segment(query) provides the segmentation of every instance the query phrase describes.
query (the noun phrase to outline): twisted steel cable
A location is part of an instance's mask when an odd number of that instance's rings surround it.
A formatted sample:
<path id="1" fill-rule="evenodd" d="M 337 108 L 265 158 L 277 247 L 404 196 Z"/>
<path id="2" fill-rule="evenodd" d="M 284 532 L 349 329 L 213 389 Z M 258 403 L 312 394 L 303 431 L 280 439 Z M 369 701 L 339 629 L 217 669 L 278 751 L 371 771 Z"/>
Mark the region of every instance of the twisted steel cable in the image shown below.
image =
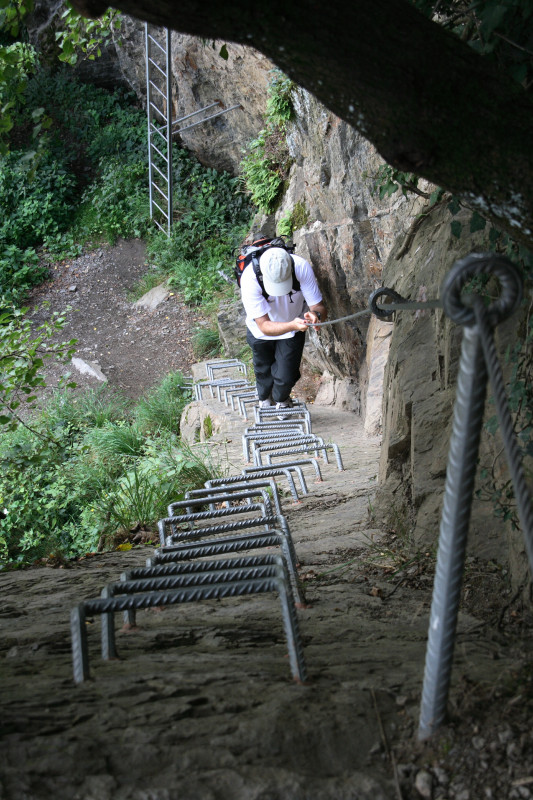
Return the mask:
<path id="1" fill-rule="evenodd" d="M 448 461 L 428 638 L 418 735 L 420 739 L 427 739 L 444 721 L 450 680 L 464 561 L 486 392 L 488 369 L 493 373 L 502 410 L 506 407 L 505 392 L 494 345 L 493 328 L 505 317 L 510 315 L 520 305 L 522 285 L 519 271 L 507 258 L 493 254 L 476 253 L 458 261 L 446 277 L 441 290 L 442 303 L 445 311 L 454 321 L 465 326 L 463 337 Z M 481 274 L 498 276 L 501 287 L 500 297 L 486 310 L 479 298 L 466 305 L 461 293 L 468 281 Z M 507 416 L 503 413 L 507 436 L 512 439 L 512 425 L 507 407 Z M 512 447 L 514 464 L 517 454 Z"/>
<path id="2" fill-rule="evenodd" d="M 439 535 L 439 541 L 428 637 L 419 729 L 419 738 L 426 738 L 444 721 L 450 680 L 465 553 L 486 391 L 486 372 L 477 328 L 466 328 L 464 333 L 458 379 L 452 432 L 449 449 L 444 498 Z"/>
<path id="3" fill-rule="evenodd" d="M 478 298 L 473 305 L 480 334 L 484 357 L 491 385 L 501 433 L 515 494 L 519 519 L 522 527 L 531 572 L 533 575 L 533 507 L 531 495 L 526 480 L 522 462 L 522 454 L 513 427 L 513 422 L 509 407 L 502 371 L 490 325 L 487 312 L 482 302 Z"/>

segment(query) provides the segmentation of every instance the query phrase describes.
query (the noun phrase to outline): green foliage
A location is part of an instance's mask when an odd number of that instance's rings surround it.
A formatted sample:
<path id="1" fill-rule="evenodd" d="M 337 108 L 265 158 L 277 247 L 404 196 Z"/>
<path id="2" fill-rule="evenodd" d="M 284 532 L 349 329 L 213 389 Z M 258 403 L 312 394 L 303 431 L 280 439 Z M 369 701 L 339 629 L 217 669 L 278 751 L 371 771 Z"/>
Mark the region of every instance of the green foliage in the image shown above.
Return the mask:
<path id="1" fill-rule="evenodd" d="M 75 177 L 69 172 L 66 162 L 48 152 L 41 153 L 40 162 L 33 172 L 28 171 L 28 162 L 24 160 L 24 151 L 14 151 L 0 158 L 0 244 L 5 245 L 13 245 L 22 251 L 42 243 L 46 237 L 55 235 L 68 225 L 74 199 L 75 185 Z"/>
<path id="2" fill-rule="evenodd" d="M 17 425 L 19 417 L 17 411 L 22 402 L 31 407 L 35 400 L 34 391 L 45 384 L 39 370 L 46 359 L 54 358 L 65 361 L 70 359 L 74 351 L 75 340 L 56 344 L 49 341 L 65 326 L 65 318 L 54 313 L 50 321 L 41 325 L 33 332 L 30 321 L 26 316 L 28 309 L 4 308 L 0 313 L 0 425 L 7 429 L 14 429 Z"/>
<path id="3" fill-rule="evenodd" d="M 298 201 L 295 205 L 292 214 L 292 218 L 293 230 L 297 230 L 305 226 L 309 220 L 309 211 L 303 201 Z"/>
<path id="4" fill-rule="evenodd" d="M 116 390 L 111 388 L 106 383 L 95 389 L 87 389 L 82 393 L 74 394 L 62 391 L 53 392 L 41 413 L 40 420 L 44 429 L 52 436 L 56 429 L 84 430 L 89 427 L 97 429 L 109 423 L 117 423 L 127 415 L 132 402 Z"/>
<path id="5" fill-rule="evenodd" d="M 294 82 L 278 69 L 272 69 L 272 77 L 269 83 L 267 105 L 267 118 L 278 123 L 284 123 L 290 121 L 294 115 L 294 108 L 292 100 L 292 93 L 295 88 Z"/>
<path id="6" fill-rule="evenodd" d="M 278 235 L 288 239 L 292 236 L 293 230 L 293 222 L 292 211 L 288 210 L 280 219 L 278 222 L 276 231 Z"/>
<path id="7" fill-rule="evenodd" d="M 309 219 L 309 212 L 305 205 L 301 200 L 295 204 L 292 210 L 286 212 L 283 217 L 279 220 L 277 227 L 277 235 L 287 238 L 291 238 L 293 232 L 305 226 Z"/>
<path id="8" fill-rule="evenodd" d="M 99 511 L 101 516 L 108 521 L 108 530 L 112 531 L 133 529 L 138 526 L 151 528 L 156 520 L 167 515 L 167 508 L 170 503 L 182 500 L 187 491 L 202 487 L 207 480 L 220 474 L 219 469 L 213 465 L 208 449 L 196 450 L 182 444 L 179 448 L 169 439 L 166 449 L 156 451 L 137 463 L 134 467 L 123 475 L 118 484 L 108 495 L 101 498 L 99 502 Z"/>
<path id="9" fill-rule="evenodd" d="M 119 391 L 104 384 L 104 385 L 95 389 L 88 389 L 70 400 L 79 417 L 80 422 L 92 426 L 99 428 L 108 423 L 114 423 L 119 421 L 128 414 L 131 403 L 129 399 L 122 395 Z M 50 400 L 47 408 L 48 414 L 53 404 Z"/>
<path id="10" fill-rule="evenodd" d="M 48 276 L 48 268 L 41 264 L 36 252 L 33 248 L 21 249 L 13 244 L 0 247 L 0 286 L 4 287 L 3 301 L 16 304 L 22 301 L 29 288 L 42 282 Z"/>
<path id="11" fill-rule="evenodd" d="M 37 52 L 26 42 L 25 17 L 34 10 L 34 0 L 2 0 L 0 6 L 0 154 L 5 154 L 9 148 L 7 136 L 14 126 L 13 113 L 27 102 L 25 95 L 28 77 L 36 68 L 38 60 Z M 101 54 L 101 49 L 112 41 L 114 28 L 120 17 L 117 11 L 108 10 L 98 19 L 88 20 L 73 10 L 69 2 L 61 17 L 62 29 L 56 32 L 56 39 L 59 50 L 58 58 L 70 64 L 75 64 L 80 53 L 92 61 Z M 30 107 L 30 114 L 36 114 L 33 135 L 35 139 L 47 125 L 38 113 L 40 104 Z"/>
<path id="12" fill-rule="evenodd" d="M 77 63 L 80 54 L 91 61 L 100 56 L 103 49 L 113 41 L 113 32 L 120 20 L 120 13 L 114 9 L 109 9 L 102 15 L 96 19 L 89 19 L 80 15 L 67 0 L 65 9 L 61 15 L 61 22 L 64 27 L 54 34 L 61 51 L 58 57 L 63 62 L 73 65 Z"/>
<path id="13" fill-rule="evenodd" d="M 273 76 L 269 84 L 265 127 L 248 146 L 248 151 L 241 163 L 241 170 L 246 188 L 250 194 L 253 202 L 258 208 L 268 214 L 272 213 L 279 202 L 284 183 L 288 176 L 291 164 L 285 135 L 286 125 L 293 115 L 291 95 L 295 85 L 278 70 L 273 70 Z"/>
<path id="14" fill-rule="evenodd" d="M 284 131 L 276 124 L 270 121 L 254 140 L 248 146 L 248 153 L 241 162 L 241 168 L 247 190 L 250 194 L 253 202 L 258 208 L 268 214 L 274 211 L 279 201 L 285 180 L 288 176 L 291 163 L 286 143 Z"/>
<path id="15" fill-rule="evenodd" d="M 89 450 L 95 460 L 113 464 L 126 458 L 136 457 L 142 455 L 144 444 L 144 439 L 139 429 L 122 420 L 117 423 L 105 422 L 102 426 L 91 428 L 84 440 L 84 444 Z"/>
<path id="16" fill-rule="evenodd" d="M 192 342 L 193 352 L 197 358 L 202 359 L 214 358 L 220 354 L 222 350 L 222 346 L 218 330 L 217 328 L 198 328 L 193 332 Z"/>
<path id="17" fill-rule="evenodd" d="M 239 189 L 239 182 L 226 173 L 218 173 L 212 169 L 207 169 L 191 159 L 185 151 L 176 149 L 173 158 L 174 166 L 175 192 L 174 203 L 179 215 L 173 226 L 170 238 L 161 232 L 153 236 L 148 243 L 148 253 L 158 275 L 167 275 L 169 285 L 177 288 L 186 303 L 193 305 L 208 304 L 225 283 L 222 273 L 231 271 L 234 251 L 250 224 L 251 210 L 248 200 Z"/>
<path id="18" fill-rule="evenodd" d="M 49 254 L 58 257 L 78 255 L 84 242 L 106 240 L 113 243 L 118 236 L 141 236 L 149 229 L 145 114 L 131 103 L 131 96 L 118 92 L 114 94 L 78 83 L 62 69 L 53 75 L 40 68 L 28 81 L 25 95 L 29 110 L 20 108 L 14 116 L 15 126 L 12 133 L 22 140 L 29 124 L 34 124 L 37 117 L 47 121 L 47 132 L 40 137 L 37 150 L 32 137 L 27 149 L 17 149 L 0 157 L 0 283 L 6 298 L 22 303 L 27 289 L 45 278 L 46 270 L 37 259 L 36 248 L 44 244 Z M 39 103 L 38 116 L 29 113 Z"/>
<path id="19" fill-rule="evenodd" d="M 185 406 L 191 399 L 191 390 L 186 384 L 183 374 L 179 371 L 168 374 L 158 386 L 146 395 L 135 407 L 133 414 L 139 428 L 144 432 L 158 432 L 165 429 L 178 435 L 181 415 Z"/>
<path id="20" fill-rule="evenodd" d="M 93 239 L 98 240 L 103 238 L 112 245 L 119 237 L 129 238 L 134 237 L 138 238 L 146 234 L 150 227 L 149 212 L 149 194 L 146 162 L 140 160 L 136 163 L 125 163 L 121 157 L 102 159 L 100 177 L 83 194 L 81 212 L 78 216 L 75 231 L 77 238 Z"/>
<path id="21" fill-rule="evenodd" d="M 5 154 L 8 149 L 7 137 L 13 126 L 12 112 L 22 103 L 28 76 L 33 69 L 36 61 L 36 55 L 34 49 L 27 43 L 15 41 L 19 36 L 25 16 L 33 10 L 33 0 L 3 0 L 0 6 L 0 154 Z"/>
<path id="22" fill-rule="evenodd" d="M 417 188 L 419 179 L 414 173 L 408 173 L 398 170 L 387 164 L 383 164 L 378 170 L 373 179 L 372 193 L 378 195 L 381 200 L 399 191 L 406 197 L 410 191 L 427 199 L 431 196 Z"/>
<path id="23" fill-rule="evenodd" d="M 182 498 L 185 491 L 202 486 L 205 481 L 221 473 L 207 449 L 188 447 L 177 435 L 181 407 L 191 394 L 181 389 L 182 375 L 171 374 L 129 413 L 127 400 L 107 387 L 74 395 L 56 391 L 41 413 L 31 418 L 31 426 L 9 430 L 0 437 L 0 565 L 25 564 L 52 555 L 63 558 L 75 557 L 96 549 L 103 540 L 111 542 L 116 531 L 140 525 L 153 527 L 158 518 L 165 515 L 168 503 Z"/>

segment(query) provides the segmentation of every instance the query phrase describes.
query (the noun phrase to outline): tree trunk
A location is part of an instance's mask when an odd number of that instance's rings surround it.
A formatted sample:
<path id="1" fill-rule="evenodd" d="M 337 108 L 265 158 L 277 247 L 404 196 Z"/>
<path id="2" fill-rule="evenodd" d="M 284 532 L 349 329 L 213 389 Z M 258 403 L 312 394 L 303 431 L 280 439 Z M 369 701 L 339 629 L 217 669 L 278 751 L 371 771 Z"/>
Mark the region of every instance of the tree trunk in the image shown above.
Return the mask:
<path id="1" fill-rule="evenodd" d="M 168 0 L 115 0 L 112 4 L 127 14 L 189 34 L 250 45 L 265 54 L 296 82 L 311 92 L 328 108 L 370 140 L 388 163 L 403 171 L 412 171 L 455 194 L 519 241 L 533 250 L 533 173 L 531 153 L 533 126 L 533 102 L 524 89 L 501 71 L 489 57 L 481 57 L 460 40 L 423 16 L 406 0 L 271 0 L 267 3 L 254 0 L 232 0 L 228 5 L 217 0 L 185 0 L 179 3 Z M 85 15 L 98 16 L 107 7 L 96 0 L 73 0 L 73 4 Z"/>

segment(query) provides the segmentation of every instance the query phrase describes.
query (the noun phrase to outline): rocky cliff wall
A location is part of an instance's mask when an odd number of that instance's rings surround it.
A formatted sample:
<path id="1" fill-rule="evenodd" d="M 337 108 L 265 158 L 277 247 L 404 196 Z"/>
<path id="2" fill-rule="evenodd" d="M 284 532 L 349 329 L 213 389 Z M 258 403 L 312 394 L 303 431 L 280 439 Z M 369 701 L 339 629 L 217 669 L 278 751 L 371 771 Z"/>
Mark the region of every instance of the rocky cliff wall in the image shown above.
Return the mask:
<path id="1" fill-rule="evenodd" d="M 397 313 L 392 327 L 383 388 L 383 433 L 376 512 L 400 535 L 406 536 L 413 550 L 435 548 L 437 542 L 462 336 L 462 329 L 446 317 L 441 309 Z M 383 283 L 408 299 L 438 299 L 443 278 L 456 260 L 474 252 L 489 250 L 487 233 L 464 234 L 459 238 L 453 236 L 450 229 L 451 215 L 445 203 L 434 208 L 417 227 L 407 249 L 399 242 L 394 245 L 383 270 Z M 492 503 L 474 496 L 468 546 L 470 554 L 502 562 L 511 561 L 513 577 L 517 584 L 526 583 L 527 561 L 522 537 L 507 523 L 495 517 Z M 496 464 L 501 475 L 508 474 L 499 436 L 492 438 L 485 429 L 482 434 L 476 491 L 482 487 L 481 469 Z M 502 359 L 507 343 L 514 338 L 521 318 L 519 313 L 496 328 L 496 338 Z M 463 210 L 455 219 L 463 223 L 463 230 L 468 231 L 470 212 Z M 490 399 L 486 406 L 485 421 L 496 413 Z"/>

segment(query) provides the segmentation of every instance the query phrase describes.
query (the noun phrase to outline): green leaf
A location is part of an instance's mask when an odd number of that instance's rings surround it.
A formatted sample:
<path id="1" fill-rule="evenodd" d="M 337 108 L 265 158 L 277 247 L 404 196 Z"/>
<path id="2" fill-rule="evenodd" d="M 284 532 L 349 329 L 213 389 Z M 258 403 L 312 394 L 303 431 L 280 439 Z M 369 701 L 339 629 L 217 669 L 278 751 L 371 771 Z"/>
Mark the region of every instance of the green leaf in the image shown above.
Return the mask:
<path id="1" fill-rule="evenodd" d="M 475 211 L 473 212 L 470 222 L 470 232 L 474 233 L 485 228 L 487 221 L 482 217 Z"/>
<path id="2" fill-rule="evenodd" d="M 223 44 L 219 52 L 219 56 L 223 58 L 224 60 L 228 60 L 229 55 L 228 52 L 226 44 Z"/>
<path id="3" fill-rule="evenodd" d="M 460 238 L 462 230 L 462 225 L 458 220 L 454 220 L 450 223 L 451 230 L 452 236 L 453 234 L 456 238 Z"/>
<path id="4" fill-rule="evenodd" d="M 432 206 L 441 198 L 443 191 L 441 188 L 438 189 L 431 193 L 430 198 L 430 206 Z"/>
<path id="5" fill-rule="evenodd" d="M 504 4 L 495 4 L 489 2 L 484 9 L 476 9 L 481 19 L 481 30 L 485 37 L 489 36 L 502 22 L 509 9 Z"/>
<path id="6" fill-rule="evenodd" d="M 452 197 L 452 200 L 448 203 L 447 207 L 451 214 L 455 216 L 461 209 L 461 205 L 456 197 Z"/>

